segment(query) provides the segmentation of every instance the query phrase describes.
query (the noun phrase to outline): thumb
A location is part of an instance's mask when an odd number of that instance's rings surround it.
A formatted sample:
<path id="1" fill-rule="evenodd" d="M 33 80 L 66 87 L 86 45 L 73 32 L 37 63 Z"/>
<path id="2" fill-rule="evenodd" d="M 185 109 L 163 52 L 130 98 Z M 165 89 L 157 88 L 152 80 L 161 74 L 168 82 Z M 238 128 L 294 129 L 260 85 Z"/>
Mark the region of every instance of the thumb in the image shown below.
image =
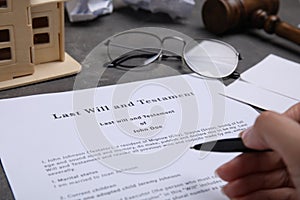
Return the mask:
<path id="1" fill-rule="evenodd" d="M 300 155 L 299 157 L 300 149 L 300 126 L 298 122 L 291 118 L 287 116 L 268 111 L 261 114 L 256 120 L 253 127 L 247 130 L 242 134 L 242 138 L 246 146 L 257 149 L 271 149 L 278 153 L 283 160 L 286 165 L 295 185 L 300 185 Z"/>
<path id="2" fill-rule="evenodd" d="M 300 103 L 298 103 L 294 105 L 290 108 L 284 113 L 282 114 L 300 123 Z"/>

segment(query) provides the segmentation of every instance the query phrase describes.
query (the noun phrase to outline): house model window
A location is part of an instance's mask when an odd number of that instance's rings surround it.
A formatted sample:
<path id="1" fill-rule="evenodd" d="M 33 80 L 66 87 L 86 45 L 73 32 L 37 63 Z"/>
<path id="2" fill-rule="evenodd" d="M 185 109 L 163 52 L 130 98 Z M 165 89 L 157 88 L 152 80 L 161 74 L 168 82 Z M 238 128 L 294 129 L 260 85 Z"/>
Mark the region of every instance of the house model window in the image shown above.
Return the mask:
<path id="1" fill-rule="evenodd" d="M 0 30 L 0 42 L 9 42 L 10 41 L 9 30 L 7 29 L 3 29 L 5 30 Z"/>
<path id="2" fill-rule="evenodd" d="M 0 49 L 0 61 L 5 60 L 10 60 L 11 58 L 11 50 L 8 46 L 8 48 L 4 48 Z"/>
<path id="3" fill-rule="evenodd" d="M 33 18 L 32 23 L 32 25 L 33 29 L 42 28 L 43 28 L 49 27 L 49 20 L 47 16 L 43 16 L 45 17 L 41 17 Z"/>
<path id="4" fill-rule="evenodd" d="M 35 46 L 37 44 L 45 44 L 50 43 L 50 37 L 48 33 L 38 33 L 40 34 L 35 34 L 34 37 L 34 42 Z"/>
<path id="5" fill-rule="evenodd" d="M 0 62 L 3 61 L 7 60 L 11 60 L 12 58 L 10 45 L 10 33 L 9 29 L 2 29 L 4 30 L 0 30 Z"/>
<path id="6" fill-rule="evenodd" d="M 8 7 L 7 4 L 7 0 L 0 0 L 0 8 L 7 8 Z"/>

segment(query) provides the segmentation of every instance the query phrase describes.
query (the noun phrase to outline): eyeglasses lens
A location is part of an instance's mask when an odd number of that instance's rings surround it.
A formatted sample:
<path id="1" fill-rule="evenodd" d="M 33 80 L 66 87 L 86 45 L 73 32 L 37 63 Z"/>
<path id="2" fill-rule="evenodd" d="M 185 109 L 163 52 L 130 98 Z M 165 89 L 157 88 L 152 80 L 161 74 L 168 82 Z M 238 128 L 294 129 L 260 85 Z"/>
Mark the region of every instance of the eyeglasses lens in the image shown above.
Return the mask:
<path id="1" fill-rule="evenodd" d="M 184 58 L 188 66 L 195 72 L 201 75 L 214 78 L 218 78 L 225 77 L 233 73 L 237 66 L 238 62 L 238 53 L 234 49 L 234 48 L 222 42 L 216 40 L 212 40 L 206 39 L 208 40 L 194 40 L 187 44 L 184 51 Z"/>
<path id="2" fill-rule="evenodd" d="M 128 67 L 128 68 L 144 66 L 152 62 L 158 58 L 161 52 L 161 42 L 159 38 L 154 36 L 150 34 L 138 32 L 130 32 L 128 33 L 124 33 L 113 37 L 110 41 L 108 48 L 108 52 L 111 59 L 115 61 L 115 65 L 116 64 L 122 67 Z"/>

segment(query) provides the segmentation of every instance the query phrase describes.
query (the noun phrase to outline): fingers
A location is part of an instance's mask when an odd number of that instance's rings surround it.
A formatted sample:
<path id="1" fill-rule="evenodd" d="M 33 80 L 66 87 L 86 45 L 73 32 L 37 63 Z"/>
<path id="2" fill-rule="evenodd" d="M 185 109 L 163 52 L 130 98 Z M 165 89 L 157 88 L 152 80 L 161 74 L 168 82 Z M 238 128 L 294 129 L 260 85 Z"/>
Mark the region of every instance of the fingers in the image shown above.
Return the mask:
<path id="1" fill-rule="evenodd" d="M 278 189 L 262 190 L 240 197 L 236 197 L 231 199 L 232 200 L 298 200 L 297 195 L 295 189 L 291 188 L 282 188 Z"/>
<path id="2" fill-rule="evenodd" d="M 285 162 L 291 166 L 298 166 L 300 162 L 299 150 L 300 138 L 300 125 L 295 121 L 289 118 L 275 113 L 269 112 L 265 112 L 258 117 L 251 131 L 245 132 L 242 136 L 244 142 L 246 146 L 253 148 L 270 148 L 277 152 L 281 156 Z"/>
<path id="3" fill-rule="evenodd" d="M 300 139 L 300 103 L 294 106 L 287 111 L 282 115 L 272 112 L 268 111 L 261 114 L 256 120 L 254 126 L 242 132 L 241 136 L 243 139 L 244 143 L 253 148 L 259 149 L 263 149 L 270 148 L 272 144 L 274 145 L 277 150 L 278 146 L 275 142 L 284 141 L 288 144 L 290 139 L 294 141 L 293 139 Z M 266 139 L 272 139 L 273 143 L 268 144 L 268 140 L 267 142 Z M 250 135 L 256 135 L 257 137 L 247 137 Z M 284 134 L 287 133 L 288 135 Z M 255 132 L 255 134 L 252 133 Z"/>
<path id="4" fill-rule="evenodd" d="M 231 161 L 218 168 L 216 172 L 223 179 L 229 182 L 223 189 L 224 193 L 228 195 L 233 200 L 237 200 L 270 199 L 275 200 L 279 199 L 286 200 L 296 200 L 300 195 L 300 158 L 299 154 L 300 144 L 300 102 L 281 115 L 270 111 L 262 113 L 256 120 L 254 126 L 244 131 L 241 136 L 246 146 L 256 149 L 271 149 L 275 152 L 248 154 L 243 154 Z"/>
<path id="5" fill-rule="evenodd" d="M 258 117 L 254 125 L 250 131 L 246 131 L 242 136 L 245 145 L 251 148 L 263 149 L 268 148 L 272 149 L 280 155 L 286 165 L 295 185 L 300 185 L 300 167 L 299 169 L 300 161 L 299 151 L 300 139 L 300 127 L 299 122 L 294 120 L 294 119 L 298 119 L 295 115 L 300 106 L 296 105 L 296 107 L 292 109 L 297 111 L 288 111 L 287 114 L 295 118 L 293 119 L 276 113 L 270 112 L 265 112 Z"/>
<path id="6" fill-rule="evenodd" d="M 226 181 L 232 181 L 248 175 L 251 174 L 255 174 L 261 172 L 272 171 L 278 169 L 286 167 L 278 154 L 274 152 L 267 152 L 265 153 L 254 153 L 242 154 L 225 164 L 220 167 L 216 170 L 216 172 L 219 176 L 221 178 Z"/>
<path id="7" fill-rule="evenodd" d="M 247 194 L 266 189 L 271 189 L 287 187 L 293 187 L 292 183 L 289 179 L 289 177 L 288 173 L 285 168 L 281 168 L 283 169 L 278 169 L 273 171 L 254 174 L 237 179 L 229 183 L 225 186 L 223 187 L 223 191 L 228 197 L 233 198 L 247 195 Z"/>
<path id="8" fill-rule="evenodd" d="M 298 103 L 296 104 L 290 108 L 284 113 L 282 114 L 298 122 L 299 124 L 300 122 L 300 103 Z"/>

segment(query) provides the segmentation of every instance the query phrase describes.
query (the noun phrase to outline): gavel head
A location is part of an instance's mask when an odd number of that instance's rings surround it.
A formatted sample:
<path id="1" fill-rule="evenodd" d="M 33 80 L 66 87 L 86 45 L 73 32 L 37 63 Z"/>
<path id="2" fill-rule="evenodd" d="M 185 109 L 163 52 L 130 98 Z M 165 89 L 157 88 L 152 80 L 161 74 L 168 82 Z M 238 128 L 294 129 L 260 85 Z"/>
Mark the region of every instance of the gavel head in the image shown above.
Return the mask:
<path id="1" fill-rule="evenodd" d="M 203 6 L 202 11 L 202 16 L 204 24 L 208 30 L 216 34 L 220 34 L 232 29 L 248 24 L 253 14 L 259 10 L 264 10 L 267 14 L 272 15 L 277 14 L 279 7 L 279 0 L 206 0 Z"/>

